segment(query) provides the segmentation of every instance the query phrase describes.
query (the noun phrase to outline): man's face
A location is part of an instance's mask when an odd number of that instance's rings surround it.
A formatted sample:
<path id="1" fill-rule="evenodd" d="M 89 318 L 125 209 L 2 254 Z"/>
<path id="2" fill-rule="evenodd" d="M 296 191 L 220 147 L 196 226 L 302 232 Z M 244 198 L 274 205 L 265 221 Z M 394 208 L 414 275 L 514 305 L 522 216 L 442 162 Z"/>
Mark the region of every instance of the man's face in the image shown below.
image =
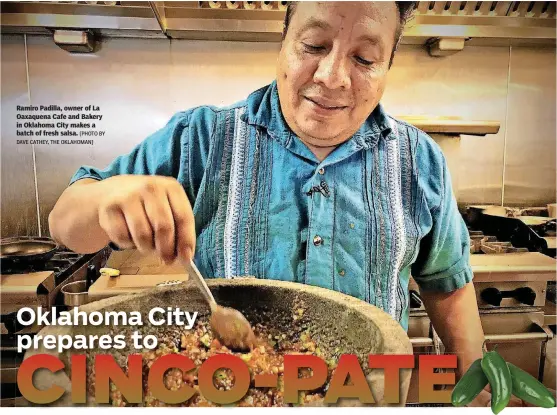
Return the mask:
<path id="1" fill-rule="evenodd" d="M 286 121 L 295 134 L 311 147 L 333 147 L 347 140 L 354 134 L 377 105 L 383 94 L 398 21 L 398 12 L 394 2 L 299 2 L 293 15 L 279 55 L 277 82 L 281 108 Z"/>

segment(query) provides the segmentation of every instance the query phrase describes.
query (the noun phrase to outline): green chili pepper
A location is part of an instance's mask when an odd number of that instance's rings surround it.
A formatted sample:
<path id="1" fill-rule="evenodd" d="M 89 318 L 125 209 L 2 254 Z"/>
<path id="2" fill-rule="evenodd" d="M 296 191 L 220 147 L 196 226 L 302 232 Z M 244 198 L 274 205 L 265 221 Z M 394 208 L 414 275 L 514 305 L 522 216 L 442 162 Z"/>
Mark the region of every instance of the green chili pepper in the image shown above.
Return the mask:
<path id="1" fill-rule="evenodd" d="M 556 403 L 555 399 L 553 396 L 545 386 L 535 378 L 525 371 L 510 363 L 507 363 L 512 379 L 512 394 L 516 396 L 516 397 L 536 406 L 546 408 L 550 408 L 555 407 Z"/>
<path id="2" fill-rule="evenodd" d="M 511 398 L 512 386 L 512 382 L 510 372 L 506 362 L 499 354 L 496 350 L 489 352 L 485 352 L 481 362 L 481 366 L 488 380 L 492 390 L 491 407 L 493 413 L 497 414 L 507 406 Z"/>
<path id="3" fill-rule="evenodd" d="M 481 365 L 481 358 L 472 363 L 472 364 L 464 375 L 459 381 L 453 390 L 451 397 L 452 404 L 458 407 L 467 405 L 474 400 L 479 393 L 484 389 L 488 382 L 488 380 L 483 371 Z"/>

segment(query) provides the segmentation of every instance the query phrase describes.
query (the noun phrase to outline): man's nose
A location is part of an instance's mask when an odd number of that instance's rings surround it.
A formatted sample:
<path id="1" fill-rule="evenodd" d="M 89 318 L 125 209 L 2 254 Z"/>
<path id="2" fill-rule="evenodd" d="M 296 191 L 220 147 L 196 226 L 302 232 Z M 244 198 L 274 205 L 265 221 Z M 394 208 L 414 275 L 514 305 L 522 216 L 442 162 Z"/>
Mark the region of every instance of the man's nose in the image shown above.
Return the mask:
<path id="1" fill-rule="evenodd" d="M 327 88 L 332 90 L 342 88 L 346 89 L 350 88 L 351 84 L 349 68 L 349 62 L 343 57 L 333 51 L 331 51 L 320 60 L 318 67 L 314 75 L 314 82 L 323 84 Z"/>

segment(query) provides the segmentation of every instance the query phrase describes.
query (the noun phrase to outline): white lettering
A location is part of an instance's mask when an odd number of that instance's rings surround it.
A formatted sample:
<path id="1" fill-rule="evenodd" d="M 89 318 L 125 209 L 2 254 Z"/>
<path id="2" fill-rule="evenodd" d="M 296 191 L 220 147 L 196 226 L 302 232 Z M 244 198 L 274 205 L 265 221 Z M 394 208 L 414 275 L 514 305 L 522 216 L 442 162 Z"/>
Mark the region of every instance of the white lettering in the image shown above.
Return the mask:
<path id="1" fill-rule="evenodd" d="M 96 326 L 101 325 L 103 322 L 103 317 L 101 313 L 97 311 L 94 311 L 89 314 L 89 321 L 91 325 Z"/>
<path id="2" fill-rule="evenodd" d="M 141 349 L 142 347 L 140 343 L 139 343 L 142 338 L 142 335 L 139 334 L 138 331 L 133 331 L 135 332 L 131 335 L 134 344 L 134 348 L 137 349 Z"/>
<path id="3" fill-rule="evenodd" d="M 23 351 L 28 349 L 32 344 L 32 340 L 31 336 L 26 334 L 27 335 L 18 335 L 17 338 L 17 347 L 18 353 L 22 353 Z"/>
<path id="4" fill-rule="evenodd" d="M 130 319 L 129 317 L 128 325 L 143 325 L 141 313 L 137 311 L 132 311 L 130 314 Z"/>
<path id="5" fill-rule="evenodd" d="M 76 335 L 74 341 L 74 346 L 72 346 L 76 349 L 87 349 L 87 343 L 86 339 L 84 335 Z"/>
<path id="6" fill-rule="evenodd" d="M 106 349 L 110 349 L 112 346 L 112 341 L 110 336 L 108 335 L 102 335 L 99 340 L 99 344 L 100 348 L 106 350 Z"/>
<path id="7" fill-rule="evenodd" d="M 76 308 L 73 309 L 74 316 L 73 320 L 74 320 L 73 324 L 76 325 L 88 325 L 88 316 L 86 312 L 79 310 Z M 78 318 L 81 318 L 81 323 L 79 322 Z M 69 324 L 72 325 L 71 321 Z"/>
<path id="8" fill-rule="evenodd" d="M 17 319 L 19 323 L 26 326 L 28 325 L 32 325 L 34 322 L 36 317 L 34 309 L 27 307 L 23 307 L 18 311 L 17 315 Z M 25 321 L 24 316 L 27 316 L 26 312 L 30 314 L 29 318 L 31 319 Z"/>
<path id="9" fill-rule="evenodd" d="M 95 341 L 98 340 L 99 336 L 95 335 L 90 335 L 89 338 L 89 348 L 91 348 L 91 349 L 95 348 Z M 87 348 L 87 346 L 84 347 Z"/>
<path id="10" fill-rule="evenodd" d="M 50 313 L 49 312 L 43 313 L 42 308 L 43 307 L 39 307 L 38 309 L 37 324 L 42 325 L 49 325 L 51 324 L 48 319 Z"/>
<path id="11" fill-rule="evenodd" d="M 157 344 L 157 340 L 156 336 L 152 335 L 146 335 L 143 339 L 143 346 L 147 349 L 152 349 L 156 348 Z"/>
<path id="12" fill-rule="evenodd" d="M 56 337 L 53 335 L 47 335 L 46 337 L 45 335 L 43 342 L 44 348 L 48 349 L 49 350 L 56 348 Z"/>
<path id="13" fill-rule="evenodd" d="M 114 344 L 113 348 L 120 350 L 126 347 L 125 338 L 125 336 L 120 334 L 121 335 L 116 335 L 114 338 Z"/>
<path id="14" fill-rule="evenodd" d="M 34 349 L 39 349 L 40 345 L 41 340 L 42 342 L 43 336 L 41 335 L 36 335 L 33 339 L 33 345 Z"/>
<path id="15" fill-rule="evenodd" d="M 127 325 L 126 320 L 126 314 L 127 313 L 123 312 L 110 311 L 105 313 L 105 324 L 108 325 Z"/>
<path id="16" fill-rule="evenodd" d="M 71 325 L 73 324 L 73 320 L 71 315 L 70 314 L 70 313 L 62 311 L 60 316 L 58 319 L 57 324 L 62 325 Z"/>
<path id="17" fill-rule="evenodd" d="M 64 350 L 70 349 L 72 345 L 72 337 L 69 335 L 61 335 L 63 336 L 59 336 L 59 345 L 58 352 L 60 353 Z"/>
<path id="18" fill-rule="evenodd" d="M 156 326 L 159 326 L 164 324 L 164 320 L 155 320 L 155 316 L 154 318 L 155 313 L 164 313 L 164 309 L 160 307 L 156 307 L 152 309 L 151 309 L 148 316 L 150 323 Z"/>
<path id="19" fill-rule="evenodd" d="M 194 326 L 198 313 L 199 312 L 194 312 L 193 315 L 188 312 L 186 312 L 186 318 L 188 323 L 186 326 L 186 327 L 188 330 L 192 328 Z"/>

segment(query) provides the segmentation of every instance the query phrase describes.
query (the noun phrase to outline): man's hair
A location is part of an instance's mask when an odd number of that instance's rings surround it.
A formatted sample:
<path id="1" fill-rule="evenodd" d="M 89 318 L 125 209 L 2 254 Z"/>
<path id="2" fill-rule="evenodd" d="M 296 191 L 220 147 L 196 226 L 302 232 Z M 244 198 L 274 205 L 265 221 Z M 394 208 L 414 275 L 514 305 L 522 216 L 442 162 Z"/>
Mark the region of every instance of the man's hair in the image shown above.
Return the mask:
<path id="1" fill-rule="evenodd" d="M 395 34 L 395 43 L 390 58 L 389 69 L 392 65 L 395 53 L 399 45 L 404 27 L 413 14 L 413 13 L 417 6 L 418 1 L 395 1 L 399 15 L 399 20 Z M 288 1 L 284 24 L 282 39 L 284 40 L 294 12 L 298 2 Z"/>

